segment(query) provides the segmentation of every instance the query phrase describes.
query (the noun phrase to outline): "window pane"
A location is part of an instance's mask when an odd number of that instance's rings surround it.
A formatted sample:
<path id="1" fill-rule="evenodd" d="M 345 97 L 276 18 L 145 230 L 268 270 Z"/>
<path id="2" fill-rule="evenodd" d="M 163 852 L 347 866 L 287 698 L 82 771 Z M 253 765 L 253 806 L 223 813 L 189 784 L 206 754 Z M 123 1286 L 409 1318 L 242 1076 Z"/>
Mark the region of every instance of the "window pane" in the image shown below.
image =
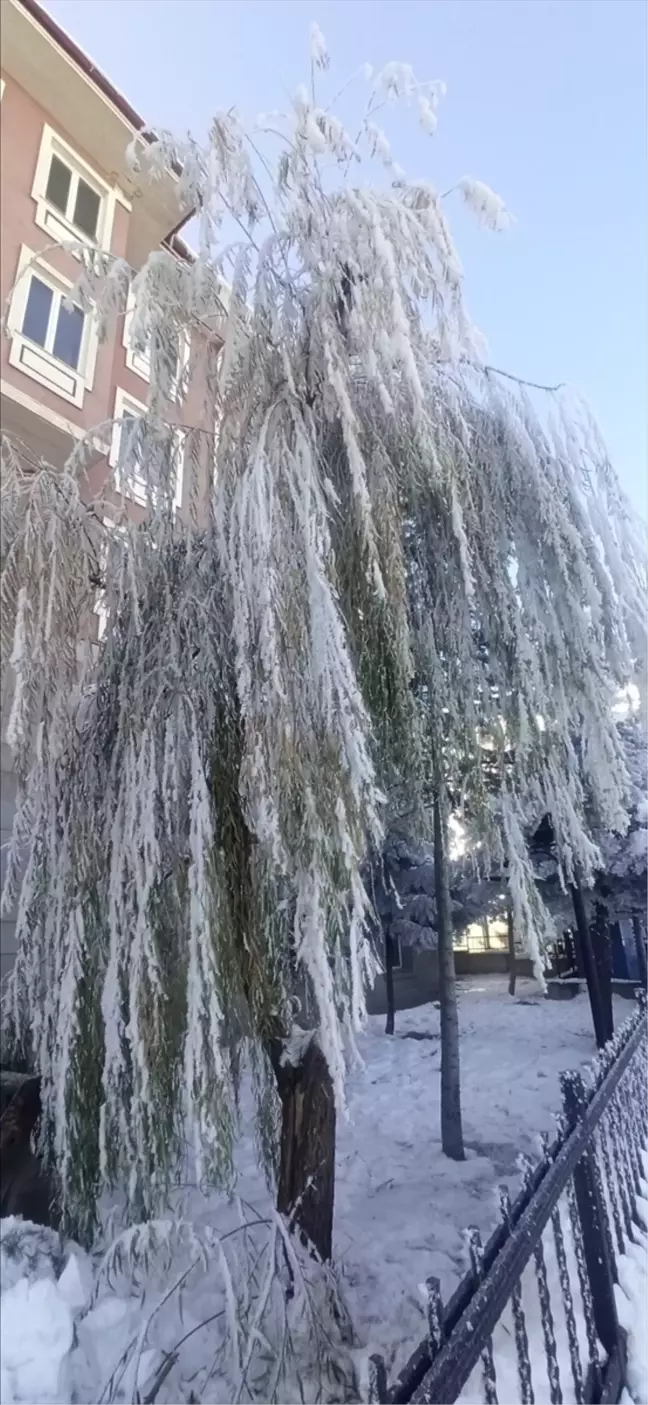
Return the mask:
<path id="1" fill-rule="evenodd" d="M 75 305 L 69 311 L 62 303 L 59 310 L 53 350 L 53 355 L 75 370 L 78 368 L 84 320 L 84 315 L 81 309 Z"/>
<path id="2" fill-rule="evenodd" d="M 175 381 L 179 373 L 179 351 L 178 338 L 173 334 L 168 332 L 163 336 L 162 343 L 162 353 L 164 357 L 168 375 L 172 381 Z"/>
<path id="3" fill-rule="evenodd" d="M 142 434 L 142 419 L 131 411 L 124 411 L 121 417 L 122 422 L 119 446 L 119 466 L 131 479 L 136 476 L 141 460 Z"/>
<path id="4" fill-rule="evenodd" d="M 96 191 L 86 184 L 83 180 L 79 179 L 73 219 L 74 224 L 92 239 L 96 237 L 100 205 L 100 198 Z"/>
<path id="5" fill-rule="evenodd" d="M 32 276 L 23 320 L 22 331 L 24 335 L 41 346 L 45 346 L 48 325 L 53 295 L 52 289 L 36 277 Z"/>
<path id="6" fill-rule="evenodd" d="M 71 180 L 71 170 L 56 156 L 52 156 L 46 192 L 46 199 L 64 214 L 66 214 Z"/>

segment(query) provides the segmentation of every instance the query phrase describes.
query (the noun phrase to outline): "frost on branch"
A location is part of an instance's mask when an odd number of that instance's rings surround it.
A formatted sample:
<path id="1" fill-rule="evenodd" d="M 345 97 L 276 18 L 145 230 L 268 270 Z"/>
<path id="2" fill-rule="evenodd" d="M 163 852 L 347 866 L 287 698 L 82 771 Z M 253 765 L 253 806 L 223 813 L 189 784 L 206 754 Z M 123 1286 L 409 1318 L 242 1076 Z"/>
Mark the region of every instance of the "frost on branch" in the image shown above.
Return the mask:
<path id="1" fill-rule="evenodd" d="M 393 818 L 424 811 L 431 750 L 441 756 L 477 827 L 483 871 L 508 848 L 516 918 L 537 958 L 546 927 L 526 858 L 521 815 L 552 813 L 563 870 L 593 874 L 597 851 L 587 828 L 586 796 L 595 791 L 602 822 L 617 823 L 626 803 L 626 769 L 609 701 L 631 675 L 642 650 L 644 567 L 605 451 L 584 408 L 565 397 L 540 404 L 478 363 L 457 256 L 442 201 L 430 182 L 363 185 L 359 157 L 381 151 L 371 118 L 386 95 L 432 102 L 439 85 L 419 85 L 410 69 L 389 65 L 373 84 L 358 138 L 349 134 L 317 93 L 299 89 L 287 113 L 267 115 L 249 133 L 234 112 L 215 116 L 207 149 L 163 137 L 139 158 L 143 167 L 180 166 L 180 196 L 200 211 L 200 251 L 192 263 L 159 249 L 131 279 L 136 333 L 152 347 L 148 412 L 112 480 L 93 491 L 82 441 L 64 471 L 29 468 L 10 444 L 3 451 L 2 645 L 15 660 L 16 698 L 12 727 L 20 791 L 5 901 L 18 897 L 17 958 L 5 1004 L 12 1039 L 29 1048 L 43 1076 L 44 1145 L 55 1148 L 65 1212 L 88 1228 L 98 1192 L 116 1182 L 126 1187 L 131 1215 L 149 1214 L 159 1203 L 188 1138 L 198 1177 L 229 1178 L 241 1065 L 252 1065 L 265 1163 L 272 1172 L 277 1110 L 272 1073 L 299 1030 L 317 1039 L 342 1109 L 345 1070 L 375 964 L 366 932 L 370 906 L 359 871 Z M 108 320 L 120 312 L 126 292 L 124 263 L 83 269 L 78 297 Z M 184 331 L 198 350 L 199 385 L 182 378 L 171 406 L 165 340 Z M 122 508 L 121 487 L 134 473 L 146 496 L 145 521 L 138 528 Z M 100 595 L 107 625 L 99 648 L 77 653 Z M 490 736 L 498 805 L 485 783 L 479 734 Z M 179 441 L 184 460 L 183 510 L 175 502 Z M 583 732 L 583 765 L 574 765 L 574 735 Z"/>
<path id="2" fill-rule="evenodd" d="M 484 225 L 488 228 L 498 232 L 508 229 L 512 222 L 511 218 L 501 197 L 483 182 L 469 178 L 465 178 L 458 185 L 466 203 Z"/>

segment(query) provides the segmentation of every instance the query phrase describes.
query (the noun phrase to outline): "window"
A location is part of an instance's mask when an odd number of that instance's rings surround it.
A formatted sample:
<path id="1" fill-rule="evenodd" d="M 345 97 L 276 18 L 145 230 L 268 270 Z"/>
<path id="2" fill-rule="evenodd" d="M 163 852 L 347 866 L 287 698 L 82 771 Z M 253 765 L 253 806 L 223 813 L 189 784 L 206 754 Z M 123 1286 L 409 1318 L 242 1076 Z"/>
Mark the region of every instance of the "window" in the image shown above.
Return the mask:
<path id="1" fill-rule="evenodd" d="M 190 342 L 188 334 L 185 330 L 179 331 L 175 334 L 169 329 L 156 329 L 151 336 L 135 341 L 132 332 L 135 304 L 131 290 L 129 294 L 127 309 L 124 320 L 123 344 L 126 351 L 126 366 L 142 379 L 149 383 L 151 374 L 151 353 L 153 340 L 155 339 L 158 363 L 162 363 L 170 384 L 170 399 L 176 399 L 181 379 L 189 360 L 190 350 Z"/>
<path id="2" fill-rule="evenodd" d="M 36 224 L 58 240 L 75 240 L 98 245 L 102 248 L 109 250 L 114 213 L 115 191 L 49 127 L 45 124 L 32 192 L 37 205 Z"/>
<path id="3" fill-rule="evenodd" d="M 97 626 L 96 641 L 99 645 L 105 636 L 108 622 L 109 611 L 106 599 L 106 590 L 102 584 L 97 593 L 94 608 L 94 612 L 97 617 Z M 105 540 L 102 546 L 100 561 L 100 569 L 103 577 L 107 568 L 110 545 L 114 546 L 125 537 L 125 528 L 107 518 L 103 519 L 104 526 L 112 537 L 112 544 Z"/>
<path id="4" fill-rule="evenodd" d="M 170 427 L 159 433 L 148 426 L 146 419 L 146 407 L 118 388 L 115 398 L 115 419 L 110 457 L 111 466 L 115 468 L 115 484 L 118 490 L 144 506 L 156 492 L 155 479 L 163 476 L 166 482 L 171 475 L 175 483 L 175 505 L 179 506 L 182 500 L 184 443 L 181 431 Z"/>
<path id="5" fill-rule="evenodd" d="M 46 199 L 72 223 L 92 240 L 96 239 L 101 203 L 101 195 L 60 159 L 57 155 L 52 154 L 46 191 Z"/>
<path id="6" fill-rule="evenodd" d="M 70 308 L 65 305 L 63 295 L 44 282 L 35 275 L 31 275 L 22 328 L 22 334 L 74 370 L 78 369 L 81 350 L 84 324 L 84 312 L 76 304 Z"/>
<path id="7" fill-rule="evenodd" d="M 97 346 L 97 337 L 92 316 L 76 304 L 67 302 L 73 284 L 24 246 L 20 254 L 16 281 L 7 319 L 7 327 L 11 340 L 9 363 L 65 399 L 78 406 L 82 406 L 85 390 L 92 387 Z"/>

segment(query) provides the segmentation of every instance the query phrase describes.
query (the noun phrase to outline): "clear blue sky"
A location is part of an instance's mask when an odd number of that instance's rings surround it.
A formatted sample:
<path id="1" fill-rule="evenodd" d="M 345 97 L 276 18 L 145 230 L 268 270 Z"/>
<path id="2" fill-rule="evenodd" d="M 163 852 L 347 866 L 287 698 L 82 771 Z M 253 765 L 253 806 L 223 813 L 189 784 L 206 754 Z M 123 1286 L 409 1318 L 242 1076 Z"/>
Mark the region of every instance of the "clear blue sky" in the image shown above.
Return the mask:
<path id="1" fill-rule="evenodd" d="M 646 94 L 647 11 L 645 0 L 46 0 L 49 10 L 151 123 L 204 136 L 212 111 L 235 104 L 247 115 L 282 106 L 285 96 L 308 76 L 308 31 L 315 18 L 326 36 L 337 81 L 368 60 L 377 67 L 392 58 L 412 62 L 420 79 L 443 78 L 448 86 L 435 138 L 425 137 L 412 118 L 397 113 L 386 123 L 398 161 L 412 177 L 427 177 L 444 190 L 465 174 L 483 179 L 501 194 L 518 221 L 512 233 L 498 236 L 476 230 L 461 210 L 453 221 L 466 275 L 469 310 L 488 339 L 492 363 L 533 380 L 571 382 L 588 397 L 600 421 L 624 487 L 646 517 L 647 239 L 646 194 L 647 137 Z"/>

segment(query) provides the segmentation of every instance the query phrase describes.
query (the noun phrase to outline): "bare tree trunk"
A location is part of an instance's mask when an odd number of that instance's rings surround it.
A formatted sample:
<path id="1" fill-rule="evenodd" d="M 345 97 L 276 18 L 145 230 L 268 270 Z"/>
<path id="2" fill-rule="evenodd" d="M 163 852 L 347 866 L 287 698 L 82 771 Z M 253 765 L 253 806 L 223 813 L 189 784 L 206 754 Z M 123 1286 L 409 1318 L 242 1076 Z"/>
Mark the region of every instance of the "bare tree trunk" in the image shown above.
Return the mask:
<path id="1" fill-rule="evenodd" d="M 639 979 L 645 988 L 647 984 L 647 972 L 646 945 L 643 934 L 641 916 L 638 912 L 634 912 L 632 916 L 632 923 L 634 940 L 638 965 Z"/>
<path id="2" fill-rule="evenodd" d="M 441 1136 L 443 1153 L 455 1160 L 465 1160 L 461 1114 L 459 1029 L 447 856 L 447 828 L 445 812 L 445 799 L 437 773 L 434 800 L 434 846 L 435 890 L 437 917 L 439 982 L 441 1037 Z"/>
<path id="3" fill-rule="evenodd" d="M 387 1011 L 385 1033 L 393 1036 L 395 1027 L 395 1005 L 393 972 L 394 958 L 394 941 L 386 931 L 384 939 L 385 949 L 385 980 Z"/>
<path id="4" fill-rule="evenodd" d="M 597 971 L 582 891 L 580 883 L 576 882 L 571 888 L 571 893 L 575 917 L 576 939 L 587 985 L 597 1046 L 602 1049 L 606 1042 L 606 1025 L 602 1005 Z"/>
<path id="5" fill-rule="evenodd" d="M 508 952 L 508 992 L 511 997 L 515 996 L 517 974 L 515 948 L 515 936 L 513 912 L 510 902 L 507 907 L 507 930 Z"/>
<path id="6" fill-rule="evenodd" d="M 332 1252 L 334 1193 L 336 1117 L 333 1087 L 324 1055 L 317 1045 L 312 1041 L 298 1066 L 274 1064 L 282 1112 L 279 1172 L 277 1190 L 277 1210 L 293 1221 L 305 1242 L 313 1246 L 323 1261 L 330 1260 Z"/>

